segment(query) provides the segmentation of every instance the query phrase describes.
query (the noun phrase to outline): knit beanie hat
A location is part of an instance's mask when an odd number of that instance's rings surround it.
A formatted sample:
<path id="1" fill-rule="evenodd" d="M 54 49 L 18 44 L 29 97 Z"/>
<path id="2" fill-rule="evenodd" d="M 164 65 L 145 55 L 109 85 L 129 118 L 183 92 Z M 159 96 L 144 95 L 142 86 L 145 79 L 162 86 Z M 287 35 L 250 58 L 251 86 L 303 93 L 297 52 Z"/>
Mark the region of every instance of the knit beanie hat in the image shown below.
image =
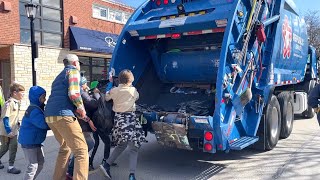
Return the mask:
<path id="1" fill-rule="evenodd" d="M 81 86 L 87 83 L 87 80 L 85 76 L 81 76 L 80 81 L 80 86 Z"/>

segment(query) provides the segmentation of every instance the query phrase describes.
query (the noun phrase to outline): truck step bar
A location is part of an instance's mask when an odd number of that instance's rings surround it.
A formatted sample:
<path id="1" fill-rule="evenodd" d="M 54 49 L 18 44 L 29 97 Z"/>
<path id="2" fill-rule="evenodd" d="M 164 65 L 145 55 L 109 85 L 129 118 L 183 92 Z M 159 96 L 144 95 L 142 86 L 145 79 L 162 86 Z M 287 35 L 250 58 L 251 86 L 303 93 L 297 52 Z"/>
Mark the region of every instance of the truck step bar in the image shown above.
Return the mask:
<path id="1" fill-rule="evenodd" d="M 239 139 L 235 141 L 230 144 L 230 149 L 235 150 L 241 150 L 250 145 L 258 141 L 259 138 L 256 136 L 254 137 L 244 136 Z"/>

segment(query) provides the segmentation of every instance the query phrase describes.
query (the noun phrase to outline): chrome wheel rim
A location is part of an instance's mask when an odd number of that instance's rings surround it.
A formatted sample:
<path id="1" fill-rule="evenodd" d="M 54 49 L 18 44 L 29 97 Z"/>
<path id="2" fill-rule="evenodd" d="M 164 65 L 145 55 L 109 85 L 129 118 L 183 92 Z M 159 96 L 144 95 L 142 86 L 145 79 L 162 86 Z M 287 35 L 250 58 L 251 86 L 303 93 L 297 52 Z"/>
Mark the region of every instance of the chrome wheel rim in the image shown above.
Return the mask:
<path id="1" fill-rule="evenodd" d="M 271 122 L 272 120 L 271 129 L 271 135 L 272 139 L 276 139 L 276 138 L 278 131 L 278 122 L 279 120 L 278 115 L 278 111 L 276 107 L 273 107 L 272 109 Z"/>
<path id="2" fill-rule="evenodd" d="M 286 125 L 287 129 L 290 129 L 292 124 L 293 118 L 293 112 L 292 108 L 293 110 L 293 106 L 290 101 L 289 103 L 288 101 L 288 104 L 287 109 L 288 107 L 287 112 Z"/>

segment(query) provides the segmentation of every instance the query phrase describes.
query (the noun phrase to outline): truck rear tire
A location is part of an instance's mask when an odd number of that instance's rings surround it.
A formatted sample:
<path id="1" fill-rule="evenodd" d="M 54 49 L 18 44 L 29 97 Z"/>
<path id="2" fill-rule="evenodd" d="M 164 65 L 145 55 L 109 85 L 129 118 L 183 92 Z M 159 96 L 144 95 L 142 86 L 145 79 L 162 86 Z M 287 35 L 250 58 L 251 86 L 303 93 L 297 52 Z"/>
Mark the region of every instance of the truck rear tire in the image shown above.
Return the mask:
<path id="1" fill-rule="evenodd" d="M 277 97 L 279 102 L 281 113 L 281 125 L 280 138 L 284 138 L 284 139 L 289 137 L 291 133 L 293 128 L 294 114 L 294 108 L 293 103 L 294 105 L 292 94 L 291 96 L 290 92 L 281 92 Z"/>
<path id="2" fill-rule="evenodd" d="M 315 80 L 311 80 L 305 84 L 305 89 L 304 87 L 305 92 L 309 95 L 310 91 L 315 87 L 316 83 L 316 81 Z M 309 107 L 308 105 L 308 107 L 302 114 L 303 117 L 309 118 L 313 118 L 315 114 L 314 109 L 313 111 L 312 107 Z"/>
<path id="3" fill-rule="evenodd" d="M 276 96 L 272 95 L 272 96 L 266 108 L 265 114 L 266 116 L 266 137 L 265 146 L 266 150 L 271 150 L 276 146 L 279 139 L 281 129 L 281 115 L 280 106 Z"/>

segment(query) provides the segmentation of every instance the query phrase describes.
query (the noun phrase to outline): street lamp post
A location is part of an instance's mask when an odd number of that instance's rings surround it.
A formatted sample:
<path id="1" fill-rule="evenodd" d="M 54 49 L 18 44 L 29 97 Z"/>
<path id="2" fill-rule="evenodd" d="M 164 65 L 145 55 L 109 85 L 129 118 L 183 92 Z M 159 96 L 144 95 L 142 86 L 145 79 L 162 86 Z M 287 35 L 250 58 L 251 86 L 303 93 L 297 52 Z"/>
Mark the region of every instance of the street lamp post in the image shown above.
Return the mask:
<path id="1" fill-rule="evenodd" d="M 35 35 L 34 26 L 34 19 L 35 19 L 38 7 L 38 5 L 33 4 L 31 0 L 31 2 L 27 4 L 25 4 L 25 8 L 27 16 L 30 20 L 30 27 L 31 41 L 31 45 L 32 63 L 32 78 L 33 86 L 36 86 L 36 71 L 35 67 L 36 49 Z"/>

